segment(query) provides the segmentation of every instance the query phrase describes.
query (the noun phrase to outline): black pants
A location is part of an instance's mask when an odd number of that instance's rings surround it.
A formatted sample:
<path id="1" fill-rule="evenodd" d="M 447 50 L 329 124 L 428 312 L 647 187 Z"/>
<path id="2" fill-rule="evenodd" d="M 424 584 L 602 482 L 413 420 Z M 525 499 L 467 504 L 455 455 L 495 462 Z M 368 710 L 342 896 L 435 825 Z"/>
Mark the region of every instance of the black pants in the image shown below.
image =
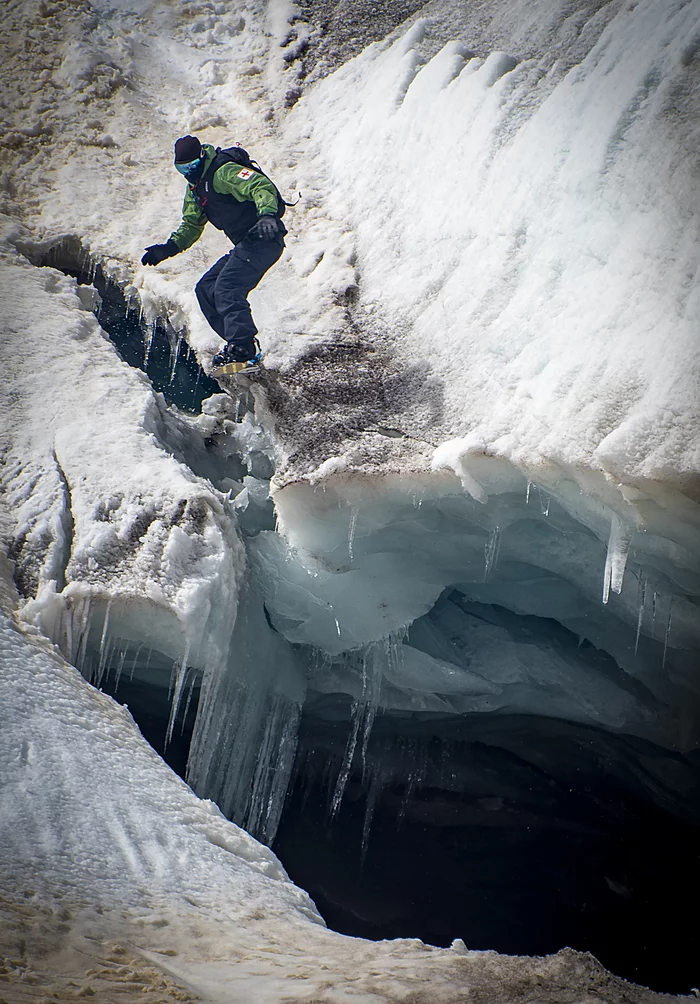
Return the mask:
<path id="1" fill-rule="evenodd" d="M 245 347 L 251 346 L 257 331 L 247 299 L 249 292 L 255 288 L 265 273 L 280 257 L 284 248 L 283 240 L 258 240 L 247 237 L 237 244 L 231 252 L 221 258 L 204 274 L 194 288 L 202 311 L 211 327 L 228 342 Z"/>

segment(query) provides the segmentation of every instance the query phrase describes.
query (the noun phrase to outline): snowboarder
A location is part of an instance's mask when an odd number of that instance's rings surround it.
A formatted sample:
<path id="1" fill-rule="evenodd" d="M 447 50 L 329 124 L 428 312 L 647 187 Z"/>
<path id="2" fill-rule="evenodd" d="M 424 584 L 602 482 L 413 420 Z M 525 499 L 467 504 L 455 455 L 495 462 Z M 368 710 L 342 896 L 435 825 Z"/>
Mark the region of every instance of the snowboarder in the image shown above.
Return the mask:
<path id="1" fill-rule="evenodd" d="M 177 139 L 174 148 L 175 169 L 189 182 L 184 201 L 182 222 L 165 243 L 148 246 L 140 262 L 145 265 L 155 265 L 187 249 L 199 239 L 207 222 L 222 230 L 234 245 L 233 249 L 217 261 L 200 279 L 195 290 L 202 312 L 213 329 L 227 344 L 212 358 L 214 368 L 227 366 L 227 372 L 254 367 L 261 357 L 257 340 L 257 331 L 246 296 L 282 254 L 286 230 L 281 220 L 285 205 L 275 186 L 250 160 L 242 149 L 219 150 L 190 135 Z M 243 163 L 236 161 L 240 153 Z"/>

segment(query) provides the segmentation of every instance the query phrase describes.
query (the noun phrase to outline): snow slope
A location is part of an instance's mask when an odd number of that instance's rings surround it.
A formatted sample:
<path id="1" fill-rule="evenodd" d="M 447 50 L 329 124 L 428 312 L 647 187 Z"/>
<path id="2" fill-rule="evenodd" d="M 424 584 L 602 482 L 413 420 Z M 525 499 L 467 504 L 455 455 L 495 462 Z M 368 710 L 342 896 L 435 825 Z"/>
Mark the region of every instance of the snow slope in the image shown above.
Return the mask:
<path id="1" fill-rule="evenodd" d="M 645 479 L 695 485 L 700 461 L 699 425 L 698 272 L 700 206 L 691 147 L 697 140 L 697 87 L 700 8 L 694 3 L 648 1 L 618 9 L 585 57 L 565 73 L 546 51 L 524 59 L 516 48 L 477 57 L 470 34 L 449 42 L 428 60 L 423 53 L 434 29 L 427 17 L 392 43 L 374 44 L 311 91 L 292 113 L 290 124 L 326 162 L 330 206 L 349 220 L 356 234 L 363 309 L 369 323 L 410 362 L 427 365 L 444 390 L 441 428 L 466 437 L 439 451 L 435 462 L 455 466 L 470 452 L 502 455 L 524 467 L 545 461 L 569 468 L 593 467 L 625 483 Z M 522 11 L 511 19 L 521 27 L 541 18 Z"/>
<path id="2" fill-rule="evenodd" d="M 15 3 L 8 4 L 8 25 L 24 26 L 7 45 L 9 141 L 21 156 L 5 205 L 29 221 L 36 235 L 74 234 L 139 292 L 145 311 L 167 315 L 207 360 L 219 344 L 200 317 L 191 291 L 198 275 L 227 245 L 216 232 L 157 270 L 137 265 L 144 244 L 165 239 L 176 225 L 183 184 L 170 165 L 172 138 L 189 130 L 216 144 L 238 139 L 252 147 L 286 193 L 302 188 L 305 198 L 290 214 L 289 252 L 252 297 L 272 366 L 288 363 L 329 334 L 348 330 L 347 308 L 361 295 L 350 330 L 387 347 L 403 368 L 427 369 L 432 403 L 411 421 L 395 400 L 387 403 L 383 422 L 413 436 L 414 464 L 427 465 L 421 443 L 461 437 L 437 454 L 436 463 L 456 467 L 475 452 L 501 455 L 522 466 L 591 467 L 626 483 L 649 479 L 693 488 L 699 462 L 697 434 L 698 198 L 691 155 L 697 136 L 697 41 L 700 17 L 697 2 L 646 0 L 629 9 L 619 3 L 540 6 L 477 5 L 469 15 L 459 5 L 438 7 L 392 40 L 374 44 L 303 95 L 289 114 L 284 107 L 305 33 L 291 4 L 244 3 L 231 10 L 201 1 L 178 10 L 163 2 L 85 5 Z M 366 424 L 343 430 L 351 467 L 378 448 Z M 29 87 L 20 86 L 24 34 L 39 69 Z M 295 433 L 281 415 L 278 424 L 288 452 L 293 452 Z M 440 45 L 453 27 L 459 38 Z"/>

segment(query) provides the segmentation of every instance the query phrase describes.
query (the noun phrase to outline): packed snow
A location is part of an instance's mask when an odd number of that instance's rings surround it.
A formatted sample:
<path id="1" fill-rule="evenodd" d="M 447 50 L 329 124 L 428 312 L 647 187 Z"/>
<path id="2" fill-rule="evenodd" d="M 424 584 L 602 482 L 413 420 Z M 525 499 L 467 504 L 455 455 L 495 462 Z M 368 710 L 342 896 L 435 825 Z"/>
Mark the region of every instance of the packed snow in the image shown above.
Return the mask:
<path id="1" fill-rule="evenodd" d="M 396 341 L 403 358 L 428 366 L 444 387 L 444 426 L 465 437 L 440 450 L 436 462 L 469 467 L 469 454 L 504 455 L 521 466 L 546 462 L 567 468 L 592 467 L 628 484 L 642 478 L 678 482 L 698 471 L 698 195 L 686 143 L 697 128 L 693 46 L 700 30 L 700 12 L 695 4 L 648 2 L 619 10 L 584 60 L 564 76 L 544 58 L 519 59 L 504 51 L 476 57 L 467 39 L 449 42 L 429 60 L 421 52 L 431 31 L 430 19 L 421 19 L 396 42 L 371 46 L 311 92 L 289 121 L 326 162 L 331 209 L 351 221 L 356 236 L 363 308 L 381 336 Z"/>
<path id="2" fill-rule="evenodd" d="M 656 1000 L 570 952 L 544 960 L 520 960 L 401 941 L 372 944 L 327 932 L 311 900 L 291 883 L 273 853 L 221 814 L 236 819 L 268 844 L 275 834 L 293 766 L 301 710 L 308 696 L 349 696 L 353 717 L 331 810 L 336 812 L 354 759 L 365 755 L 375 715 L 505 713 L 558 717 L 687 752 L 697 748 L 697 654 L 700 644 L 698 268 L 700 211 L 692 152 L 697 147 L 700 0 L 541 5 L 429 3 L 416 16 L 335 69 L 319 63 L 307 83 L 314 17 L 287 0 L 221 4 L 207 0 L 8 0 L 4 14 L 3 129 L 14 167 L 2 172 L 2 541 L 11 562 L 2 574 L 3 791 L 0 831 L 7 930 L 29 923 L 26 958 L 4 971 L 20 995 L 30 986 L 103 993 L 126 954 L 134 996 L 150 984 L 164 999 L 229 1000 L 232 985 L 241 1001 L 421 1001 L 429 981 L 431 1000 L 522 1001 L 522 980 L 538 984 L 538 1000 Z M 185 336 L 206 368 L 220 345 L 195 305 L 194 282 L 229 245 L 211 228 L 192 249 L 152 270 L 138 264 L 145 244 L 166 240 L 179 221 L 183 181 L 171 167 L 172 141 L 188 131 L 217 146 L 241 141 L 289 196 L 304 195 L 287 217 L 289 250 L 251 297 L 269 372 L 250 395 L 230 384 L 195 416 L 180 415 L 121 359 L 94 318 L 95 291 L 43 263 L 77 270 L 68 249 L 80 247 L 149 319 L 161 318 L 174 339 Z M 128 670 L 169 694 L 169 735 L 194 679 L 203 688 L 187 777 L 199 798 L 145 744 L 127 711 L 89 686 L 73 666 L 99 686 L 106 672 Z M 658 799 L 680 800 L 686 775 L 647 782 Z M 532 624 L 551 617 L 565 630 L 556 641 Z M 90 975 L 79 958 L 88 944 L 103 969 Z M 9 960 L 22 953 L 9 933 L 3 951 Z"/>

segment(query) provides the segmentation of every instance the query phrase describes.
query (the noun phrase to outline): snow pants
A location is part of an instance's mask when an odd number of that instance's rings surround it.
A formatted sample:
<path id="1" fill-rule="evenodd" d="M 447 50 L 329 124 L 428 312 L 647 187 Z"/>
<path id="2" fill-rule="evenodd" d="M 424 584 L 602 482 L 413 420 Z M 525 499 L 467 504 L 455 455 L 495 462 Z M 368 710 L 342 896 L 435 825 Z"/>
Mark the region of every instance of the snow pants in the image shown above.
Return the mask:
<path id="1" fill-rule="evenodd" d="M 265 273 L 280 257 L 285 246 L 281 236 L 273 240 L 263 240 L 247 237 L 234 246 L 233 250 L 221 258 L 204 274 L 194 288 L 202 311 L 211 327 L 228 342 L 248 348 L 252 346 L 257 331 L 247 299 L 249 292 L 255 288 Z"/>

